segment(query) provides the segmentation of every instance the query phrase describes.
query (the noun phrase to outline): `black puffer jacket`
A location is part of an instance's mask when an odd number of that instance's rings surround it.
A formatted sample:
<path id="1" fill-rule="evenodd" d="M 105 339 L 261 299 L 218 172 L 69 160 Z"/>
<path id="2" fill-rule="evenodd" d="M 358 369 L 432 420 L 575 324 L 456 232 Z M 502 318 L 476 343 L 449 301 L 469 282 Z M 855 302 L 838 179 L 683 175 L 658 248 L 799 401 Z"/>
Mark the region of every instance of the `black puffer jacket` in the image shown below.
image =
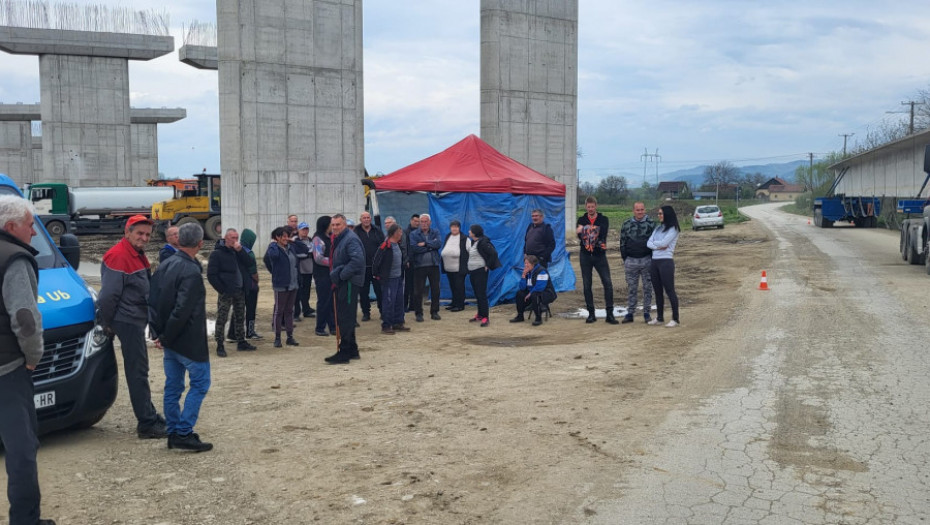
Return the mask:
<path id="1" fill-rule="evenodd" d="M 159 266 L 152 279 L 149 297 L 150 328 L 153 336 L 160 340 L 164 347 L 195 361 L 204 362 L 209 361 L 205 304 L 205 290 L 201 264 L 182 251 L 179 251 Z"/>
<path id="2" fill-rule="evenodd" d="M 209 256 L 207 273 L 209 284 L 220 294 L 229 294 L 244 291 L 244 286 L 251 278 L 248 269 L 250 262 L 247 250 L 243 249 L 238 251 L 226 246 L 224 240 L 217 241 L 214 251 Z"/>

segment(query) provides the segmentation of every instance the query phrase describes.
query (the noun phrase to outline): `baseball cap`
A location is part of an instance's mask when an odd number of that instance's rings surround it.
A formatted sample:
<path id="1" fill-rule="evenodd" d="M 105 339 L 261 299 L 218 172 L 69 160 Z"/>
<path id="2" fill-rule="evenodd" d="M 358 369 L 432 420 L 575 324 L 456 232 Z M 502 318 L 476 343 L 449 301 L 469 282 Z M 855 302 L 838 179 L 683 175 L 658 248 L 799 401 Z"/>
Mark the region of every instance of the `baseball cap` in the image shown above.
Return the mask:
<path id="1" fill-rule="evenodd" d="M 143 223 L 151 225 L 155 224 L 151 219 L 145 216 L 140 214 L 141 215 L 135 215 L 129 218 L 126 223 L 126 229 L 139 223 Z"/>
<path id="2" fill-rule="evenodd" d="M 298 230 L 309 229 L 310 227 L 308 223 L 306 222 L 300 222 L 298 226 Z"/>

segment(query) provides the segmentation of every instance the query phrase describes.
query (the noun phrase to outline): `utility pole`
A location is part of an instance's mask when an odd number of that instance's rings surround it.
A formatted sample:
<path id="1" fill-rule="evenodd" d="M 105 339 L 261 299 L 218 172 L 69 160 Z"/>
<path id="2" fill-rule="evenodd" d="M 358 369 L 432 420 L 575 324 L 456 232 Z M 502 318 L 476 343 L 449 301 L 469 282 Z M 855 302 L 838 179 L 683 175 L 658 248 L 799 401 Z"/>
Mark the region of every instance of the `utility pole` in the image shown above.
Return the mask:
<path id="1" fill-rule="evenodd" d="M 661 159 L 661 157 L 658 153 L 658 149 L 657 147 L 654 154 L 648 153 L 648 149 L 644 147 L 644 154 L 640 156 L 644 163 L 644 178 L 643 182 L 646 183 L 647 164 L 649 161 L 654 159 L 656 163 L 656 185 L 658 185 L 658 163 Z"/>
<path id="2" fill-rule="evenodd" d="M 809 181 L 811 189 L 813 189 L 814 185 L 813 174 L 813 158 L 814 154 L 811 152 L 809 155 L 810 168 L 809 169 Z"/>
<path id="3" fill-rule="evenodd" d="M 840 134 L 837 136 L 842 136 L 844 139 L 843 154 L 844 158 L 846 156 L 847 148 L 847 139 L 850 137 L 855 135 L 855 133 L 850 133 L 848 134 Z"/>
<path id="4" fill-rule="evenodd" d="M 910 107 L 909 114 L 910 112 L 909 135 L 914 134 L 915 105 L 920 102 L 914 101 L 906 101 L 901 103 L 901 105 L 909 105 Z"/>

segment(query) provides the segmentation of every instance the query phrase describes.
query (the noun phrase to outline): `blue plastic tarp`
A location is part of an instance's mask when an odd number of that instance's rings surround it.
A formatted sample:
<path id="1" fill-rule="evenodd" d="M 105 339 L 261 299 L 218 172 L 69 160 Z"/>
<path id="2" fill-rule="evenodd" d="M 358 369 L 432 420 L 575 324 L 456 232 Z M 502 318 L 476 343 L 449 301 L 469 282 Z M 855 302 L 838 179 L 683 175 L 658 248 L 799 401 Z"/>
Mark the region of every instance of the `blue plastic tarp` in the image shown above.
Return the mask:
<path id="1" fill-rule="evenodd" d="M 565 201 L 563 197 L 490 193 L 460 193 L 384 192 L 378 191 L 378 200 L 381 217 L 393 215 L 401 225 L 406 226 L 411 213 L 415 212 L 410 205 L 421 202 L 426 195 L 433 226 L 438 229 L 443 240 L 449 232 L 449 221 L 459 220 L 466 235 L 471 224 L 480 224 L 498 252 L 502 267 L 490 273 L 488 285 L 489 305 L 513 300 L 518 289 L 523 267 L 523 252 L 526 229 L 531 222 L 531 211 L 538 208 L 542 210 L 546 221 L 551 225 L 555 234 L 556 247 L 549 269 L 550 274 L 557 291 L 574 291 L 576 280 L 565 246 L 565 221 L 564 217 Z M 441 281 L 441 297 L 446 299 L 452 298 L 447 279 L 443 274 Z M 465 281 L 467 297 L 474 297 L 469 279 Z"/>

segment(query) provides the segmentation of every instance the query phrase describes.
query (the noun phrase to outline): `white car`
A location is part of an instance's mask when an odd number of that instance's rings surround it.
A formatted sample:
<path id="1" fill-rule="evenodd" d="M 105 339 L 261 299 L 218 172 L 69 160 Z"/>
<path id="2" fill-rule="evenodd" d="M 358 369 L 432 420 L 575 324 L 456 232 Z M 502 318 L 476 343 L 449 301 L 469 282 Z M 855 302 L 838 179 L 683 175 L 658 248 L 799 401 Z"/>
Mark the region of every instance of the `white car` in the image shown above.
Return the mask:
<path id="1" fill-rule="evenodd" d="M 715 205 L 706 205 L 704 206 L 698 206 L 695 211 L 692 220 L 692 230 L 698 230 L 699 228 L 712 227 L 724 229 L 724 218 L 721 209 Z"/>

